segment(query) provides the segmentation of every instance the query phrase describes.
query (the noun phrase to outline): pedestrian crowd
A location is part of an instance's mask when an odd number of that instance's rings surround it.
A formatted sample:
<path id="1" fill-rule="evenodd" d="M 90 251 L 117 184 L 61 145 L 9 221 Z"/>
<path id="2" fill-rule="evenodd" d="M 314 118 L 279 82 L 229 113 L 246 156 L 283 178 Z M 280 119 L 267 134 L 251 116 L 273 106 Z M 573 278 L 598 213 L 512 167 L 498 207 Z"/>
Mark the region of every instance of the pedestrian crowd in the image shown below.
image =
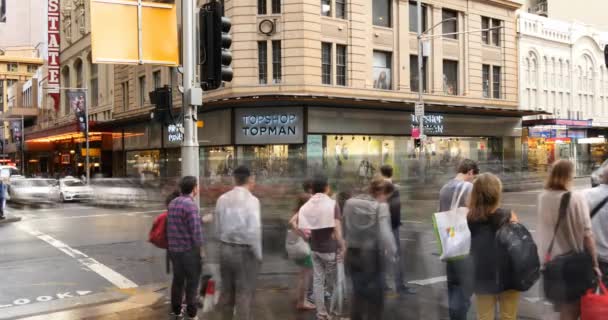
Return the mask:
<path id="1" fill-rule="evenodd" d="M 603 174 L 603 185 L 589 190 L 573 191 L 574 167 L 571 161 L 559 160 L 551 167 L 544 189 L 538 197 L 537 210 L 538 225 L 534 239 L 516 213 L 502 204 L 503 188 L 500 178 L 490 173 L 481 173 L 475 160 L 464 159 L 458 164 L 456 176 L 444 184 L 439 193 L 438 212 L 433 215 L 435 231 L 441 246 L 441 260 L 445 261 L 449 319 L 465 320 L 474 302 L 478 320 L 517 319 L 521 295 L 539 281 L 546 298 L 564 320 L 577 320 L 584 311 L 584 296 L 600 282 L 608 283 L 608 168 Z M 398 185 L 392 181 L 393 167 L 386 165 L 380 168 L 379 175 L 370 179 L 364 192 L 357 194 L 347 192 L 333 193 L 326 175 L 317 172 L 305 181 L 289 222 L 285 248 L 289 256 L 300 268 L 296 282 L 296 296 L 294 308 L 300 311 L 315 310 L 317 320 L 345 317 L 355 320 L 383 319 L 385 293 L 389 288 L 401 295 L 416 294 L 416 290 L 406 285 L 404 273 L 405 256 L 401 247 L 402 201 Z M 219 243 L 220 297 L 214 312 L 223 319 L 252 319 L 257 276 L 262 262 L 262 226 L 260 202 L 253 194 L 255 180 L 247 167 L 241 166 L 233 170 L 234 188 L 221 196 L 216 203 L 213 220 Z M 197 319 L 202 268 L 203 223 L 195 200 L 198 195 L 198 183 L 196 177 L 183 177 L 179 185 L 179 193 L 168 197 L 166 228 L 168 257 L 172 266 L 171 319 Z"/>

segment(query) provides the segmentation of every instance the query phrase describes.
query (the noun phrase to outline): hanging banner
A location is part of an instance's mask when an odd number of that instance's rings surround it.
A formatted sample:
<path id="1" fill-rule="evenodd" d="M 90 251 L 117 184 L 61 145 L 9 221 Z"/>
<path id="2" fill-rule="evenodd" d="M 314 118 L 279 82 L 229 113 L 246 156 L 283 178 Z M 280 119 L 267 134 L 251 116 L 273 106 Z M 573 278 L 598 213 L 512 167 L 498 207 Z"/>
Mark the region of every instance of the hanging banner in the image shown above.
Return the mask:
<path id="1" fill-rule="evenodd" d="M 21 123 L 20 119 L 15 121 L 11 121 L 10 128 L 12 133 L 13 141 L 20 149 L 22 142 L 22 132 Z"/>
<path id="2" fill-rule="evenodd" d="M 87 129 L 86 110 L 85 112 L 86 104 L 86 92 L 83 90 L 67 90 L 67 97 L 69 100 L 70 105 L 76 116 L 79 131 L 87 134 Z"/>
<path id="3" fill-rule="evenodd" d="M 60 101 L 60 31 L 60 0 L 48 0 L 47 25 L 48 54 L 47 58 L 48 62 L 47 84 L 49 97 L 52 101 L 55 111 L 59 111 Z"/>

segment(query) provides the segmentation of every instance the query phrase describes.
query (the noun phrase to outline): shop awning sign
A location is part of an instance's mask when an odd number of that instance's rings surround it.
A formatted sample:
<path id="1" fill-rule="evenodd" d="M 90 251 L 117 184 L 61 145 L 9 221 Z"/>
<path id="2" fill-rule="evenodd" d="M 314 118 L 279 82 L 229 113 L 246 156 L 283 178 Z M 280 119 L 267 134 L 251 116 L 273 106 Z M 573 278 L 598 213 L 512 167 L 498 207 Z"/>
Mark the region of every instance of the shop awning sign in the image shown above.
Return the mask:
<path id="1" fill-rule="evenodd" d="M 273 144 L 299 144 L 303 143 L 303 108 L 257 108 L 255 109 L 237 109 L 235 112 L 235 136 L 236 144 L 256 145 Z"/>

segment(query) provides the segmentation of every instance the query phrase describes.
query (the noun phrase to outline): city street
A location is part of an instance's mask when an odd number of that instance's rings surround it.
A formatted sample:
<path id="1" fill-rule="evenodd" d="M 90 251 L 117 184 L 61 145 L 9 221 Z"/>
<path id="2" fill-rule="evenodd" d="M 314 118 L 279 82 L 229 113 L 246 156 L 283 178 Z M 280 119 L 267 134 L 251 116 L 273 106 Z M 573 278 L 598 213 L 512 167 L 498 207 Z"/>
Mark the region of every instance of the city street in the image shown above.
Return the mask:
<path id="1" fill-rule="evenodd" d="M 95 304 L 102 304 L 127 298 L 140 288 L 158 285 L 160 289 L 166 287 L 165 260 L 164 252 L 147 243 L 147 233 L 155 216 L 161 212 L 159 207 L 129 208 L 102 208 L 76 204 L 66 204 L 40 209 L 10 207 L 10 214 L 23 217 L 22 222 L 0 225 L 0 271 L 4 280 L 0 296 L 0 319 L 9 319 Z M 406 201 L 401 239 L 406 261 L 406 280 L 418 290 L 418 294 L 399 298 L 389 294 L 389 309 L 396 310 L 387 314 L 388 319 L 441 319 L 445 317 L 447 302 L 445 287 L 444 266 L 437 258 L 437 246 L 429 218 L 437 206 L 435 200 Z M 283 293 L 293 289 L 293 278 L 297 269 L 282 252 L 267 252 L 259 282 L 259 302 L 256 313 L 264 313 L 263 319 L 269 319 L 264 311 L 291 317 L 291 298 Z M 536 200 L 539 190 L 505 193 L 503 207 L 515 210 L 523 223 L 534 233 L 536 222 Z M 524 295 L 520 317 L 536 318 L 543 305 L 536 287 Z M 586 187 L 588 179 L 577 180 L 577 189 Z M 205 262 L 213 266 L 215 258 L 210 253 Z"/>

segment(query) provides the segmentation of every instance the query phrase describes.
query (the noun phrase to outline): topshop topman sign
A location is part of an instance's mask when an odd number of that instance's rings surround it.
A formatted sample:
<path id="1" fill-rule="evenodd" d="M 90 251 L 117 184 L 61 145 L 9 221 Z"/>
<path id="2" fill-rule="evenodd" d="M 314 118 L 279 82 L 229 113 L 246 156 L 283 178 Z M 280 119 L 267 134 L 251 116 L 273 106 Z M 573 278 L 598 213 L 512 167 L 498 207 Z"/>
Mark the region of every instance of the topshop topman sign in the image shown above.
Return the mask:
<path id="1" fill-rule="evenodd" d="M 237 109 L 235 112 L 235 144 L 261 145 L 262 144 L 298 144 L 303 143 L 303 108 L 257 108 L 255 109 Z"/>

